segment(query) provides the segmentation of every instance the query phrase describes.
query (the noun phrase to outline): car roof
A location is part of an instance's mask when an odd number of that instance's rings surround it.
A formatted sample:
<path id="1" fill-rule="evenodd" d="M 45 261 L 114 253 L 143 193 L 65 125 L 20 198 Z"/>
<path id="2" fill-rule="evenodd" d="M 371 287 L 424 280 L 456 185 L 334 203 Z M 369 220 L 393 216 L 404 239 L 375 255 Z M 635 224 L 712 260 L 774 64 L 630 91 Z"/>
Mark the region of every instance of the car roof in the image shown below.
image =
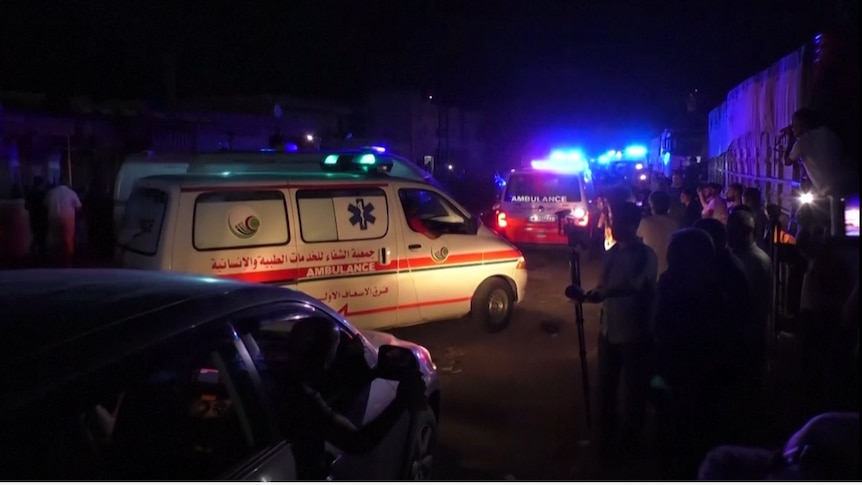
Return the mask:
<path id="1" fill-rule="evenodd" d="M 294 301 L 313 303 L 313 299 L 302 293 L 289 289 L 186 274 L 136 270 L 103 269 L 0 270 L 0 306 L 3 316 L 0 320 L 4 349 L 0 358 L 7 370 L 4 381 L 15 379 L 12 374 L 39 372 L 39 368 L 55 374 L 51 376 L 52 380 L 74 375 L 88 368 L 97 367 L 231 313 L 263 304 L 281 301 Z"/>
<path id="2" fill-rule="evenodd" d="M 236 184 L 269 185 L 281 185 L 289 183 L 302 183 L 328 185 L 335 183 L 351 183 L 363 182 L 384 183 L 399 182 L 428 185 L 427 183 L 416 180 L 384 175 L 375 175 L 344 172 L 314 172 L 260 171 L 253 172 L 241 172 L 225 174 L 197 173 L 161 175 L 155 175 L 142 178 L 141 180 L 169 185 L 180 185 L 184 187 L 207 187 Z"/>

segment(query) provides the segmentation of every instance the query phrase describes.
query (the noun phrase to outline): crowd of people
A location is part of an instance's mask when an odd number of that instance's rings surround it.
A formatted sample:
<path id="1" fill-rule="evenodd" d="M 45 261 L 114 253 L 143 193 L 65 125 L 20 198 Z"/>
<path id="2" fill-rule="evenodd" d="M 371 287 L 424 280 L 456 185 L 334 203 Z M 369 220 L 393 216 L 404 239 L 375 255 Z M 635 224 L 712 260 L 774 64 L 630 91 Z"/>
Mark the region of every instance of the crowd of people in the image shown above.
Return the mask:
<path id="1" fill-rule="evenodd" d="M 765 207 L 759 189 L 733 184 L 726 188 L 714 183 L 685 187 L 682 174 L 675 173 L 667 189 L 650 193 L 648 212 L 637 206 L 632 197 L 611 196 L 604 219 L 614 241 L 605 255 L 598 285 L 589 291 L 575 289 L 583 301 L 602 304 L 598 353 L 601 394 L 601 451 L 608 456 L 638 449 L 650 401 L 656 409 L 658 442 L 667 461 L 664 467 L 670 478 L 695 478 L 700 462 L 710 449 L 725 443 L 746 443 L 754 439 L 751 432 L 762 425 L 758 420 L 769 367 L 768 350 L 776 335 L 773 325 L 774 243 L 797 242 L 780 225 L 778 207 Z M 859 407 L 846 391 L 852 386 L 859 350 L 846 342 L 858 342 L 858 310 L 853 314 L 851 290 L 858 293 L 858 270 L 841 266 L 823 255 L 829 252 L 827 239 L 800 235 L 801 253 L 809 262 L 802 291 L 799 336 L 806 375 L 801 375 L 809 395 L 821 396 L 811 413 Z M 621 380 L 625 397 L 623 419 L 617 424 L 618 390 Z"/>

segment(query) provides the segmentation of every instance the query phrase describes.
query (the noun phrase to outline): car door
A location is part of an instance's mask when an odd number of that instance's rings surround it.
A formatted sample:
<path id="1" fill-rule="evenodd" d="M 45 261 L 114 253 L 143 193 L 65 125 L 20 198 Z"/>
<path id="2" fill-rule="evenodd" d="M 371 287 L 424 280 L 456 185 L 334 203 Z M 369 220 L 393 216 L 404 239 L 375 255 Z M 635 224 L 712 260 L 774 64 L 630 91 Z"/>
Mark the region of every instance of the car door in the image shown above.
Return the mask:
<path id="1" fill-rule="evenodd" d="M 278 435 L 265 401 L 255 382 L 256 371 L 247 351 L 226 325 L 202 325 L 198 329 L 153 346 L 144 345 L 131 355 L 80 375 L 76 381 L 55 387 L 45 380 L 45 394 L 22 408 L 0 417 L 5 452 L 0 455 L 0 478 L 21 480 L 144 481 L 197 481 L 237 478 L 288 480 L 297 478 L 290 448 Z"/>
<path id="2" fill-rule="evenodd" d="M 423 320 L 434 320 L 461 316 L 469 312 L 473 293 L 487 274 L 482 268 L 483 252 L 480 239 L 471 228 L 470 217 L 441 193 L 427 186 L 406 187 L 398 189 L 398 196 L 401 208 L 397 217 L 402 218 L 403 236 L 402 261 L 406 259 L 406 265 L 418 296 L 417 306 Z"/>
<path id="3" fill-rule="evenodd" d="M 290 345 L 287 341 L 294 325 L 302 319 L 337 328 L 340 337 L 337 352 L 324 380 L 326 384 L 318 390 L 334 411 L 346 418 L 359 428 L 376 418 L 394 400 L 396 387 L 392 382 L 376 378 L 371 370 L 376 358 L 374 351 L 360 335 L 340 322 L 329 310 L 304 302 L 278 304 L 253 310 L 237 318 L 237 328 L 242 339 L 257 365 L 264 388 L 273 390 L 268 396 L 278 419 L 288 421 L 303 418 L 286 414 L 292 410 L 288 404 L 277 402 L 277 386 L 286 376 L 273 371 L 284 366 L 292 357 L 288 352 Z M 364 454 L 349 454 L 339 450 L 335 443 L 326 444 L 335 462 L 330 474 L 337 479 L 364 480 L 383 480 L 399 478 L 402 462 L 400 453 L 407 438 L 408 417 L 406 413 L 399 422 L 375 448 Z"/>
<path id="4" fill-rule="evenodd" d="M 390 201 L 384 186 L 362 185 L 310 186 L 293 190 L 299 222 L 299 289 L 323 302 L 349 319 L 358 327 L 367 329 L 391 327 L 397 323 L 398 295 L 399 291 L 395 232 L 390 229 Z"/>

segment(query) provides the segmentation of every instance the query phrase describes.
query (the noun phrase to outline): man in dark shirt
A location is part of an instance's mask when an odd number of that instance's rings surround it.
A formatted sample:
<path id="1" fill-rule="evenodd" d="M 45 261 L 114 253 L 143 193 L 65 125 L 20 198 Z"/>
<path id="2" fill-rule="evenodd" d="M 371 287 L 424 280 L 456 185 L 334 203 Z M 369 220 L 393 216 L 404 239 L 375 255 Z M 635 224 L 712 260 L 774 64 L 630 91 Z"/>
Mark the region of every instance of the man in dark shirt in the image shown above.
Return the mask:
<path id="1" fill-rule="evenodd" d="M 642 211 L 631 201 L 612 205 L 611 220 L 613 236 L 617 243 L 608 251 L 597 287 L 587 292 L 581 297 L 584 301 L 602 304 L 598 353 L 602 400 L 601 415 L 602 450 L 606 455 L 619 444 L 630 450 L 636 445 L 644 424 L 649 383 L 648 359 L 650 351 L 658 265 L 656 253 L 638 238 L 637 233 Z M 622 428 L 622 440 L 618 443 L 616 418 L 618 387 L 622 376 L 625 389 L 625 417 Z"/>

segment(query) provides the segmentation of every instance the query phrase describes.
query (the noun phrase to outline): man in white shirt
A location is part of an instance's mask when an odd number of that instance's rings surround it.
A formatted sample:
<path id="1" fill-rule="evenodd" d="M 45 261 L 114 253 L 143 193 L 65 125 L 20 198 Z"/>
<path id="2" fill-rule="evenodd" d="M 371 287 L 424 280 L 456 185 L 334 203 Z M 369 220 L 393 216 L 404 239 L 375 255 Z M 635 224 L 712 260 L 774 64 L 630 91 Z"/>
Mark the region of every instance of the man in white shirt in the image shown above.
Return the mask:
<path id="1" fill-rule="evenodd" d="M 650 194 L 649 200 L 651 211 L 651 215 L 642 219 L 638 228 L 638 235 L 643 243 L 656 252 L 658 268 L 657 275 L 661 275 L 667 268 L 667 251 L 671 237 L 680 227 L 680 221 L 669 214 L 671 203 L 671 196 L 665 192 L 658 191 Z"/>
<path id="2" fill-rule="evenodd" d="M 834 132 L 820 124 L 814 111 L 807 108 L 802 108 L 794 113 L 791 126 L 782 131 L 790 138 L 785 154 L 785 165 L 792 165 L 801 162 L 807 174 L 809 179 L 820 196 L 841 196 L 845 183 L 844 155 L 840 139 Z M 851 182 L 858 182 L 855 178 Z"/>
<path id="3" fill-rule="evenodd" d="M 714 183 L 710 183 L 698 191 L 703 209 L 701 214 L 703 219 L 713 218 L 719 220 L 722 224 L 726 224 L 728 216 L 727 202 L 719 195 L 722 188 L 720 184 Z"/>
<path id="4" fill-rule="evenodd" d="M 59 184 L 47 193 L 45 203 L 48 210 L 49 226 L 48 240 L 52 247 L 59 249 L 60 255 L 64 262 L 68 263 L 74 252 L 76 216 L 82 205 L 77 194 L 65 184 Z"/>

